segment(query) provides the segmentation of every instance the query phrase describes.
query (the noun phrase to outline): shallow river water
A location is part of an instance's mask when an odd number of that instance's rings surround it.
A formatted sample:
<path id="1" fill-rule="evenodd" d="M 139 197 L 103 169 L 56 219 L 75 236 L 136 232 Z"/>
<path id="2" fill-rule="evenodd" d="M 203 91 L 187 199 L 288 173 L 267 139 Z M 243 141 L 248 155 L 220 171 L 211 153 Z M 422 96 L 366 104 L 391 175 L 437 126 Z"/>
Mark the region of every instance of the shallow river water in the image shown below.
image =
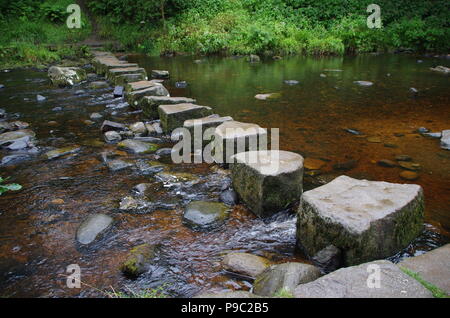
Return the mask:
<path id="1" fill-rule="evenodd" d="M 307 261 L 295 247 L 295 214 L 283 212 L 268 220 L 259 220 L 241 205 L 236 206 L 227 222 L 218 229 L 210 232 L 194 232 L 182 224 L 183 205 L 194 199 L 217 199 L 218 190 L 227 179 L 217 168 L 206 165 L 176 165 L 166 162 L 168 173 L 191 173 L 198 181 L 167 184 L 134 168 L 111 173 L 102 161 L 101 152 L 117 150 L 114 145 L 105 144 L 99 128 L 102 120 L 90 125 L 85 123 L 91 113 L 96 112 L 113 121 L 132 123 L 142 118 L 142 114 L 133 114 L 134 109 L 107 107 L 121 104 L 121 100 L 112 98 L 112 88 L 91 90 L 86 82 L 74 88 L 56 89 L 50 85 L 46 72 L 30 70 L 14 70 L 0 73 L 0 83 L 6 86 L 0 90 L 0 107 L 6 110 L 10 120 L 17 119 L 30 123 L 30 129 L 36 132 L 39 154 L 29 154 L 25 160 L 0 166 L 0 175 L 23 185 L 22 191 L 6 193 L 0 197 L 0 297 L 74 297 L 105 296 L 105 291 L 130 289 L 135 291 L 162 286 L 171 296 L 191 296 L 205 290 L 250 290 L 251 283 L 229 276 L 221 270 L 220 261 L 223 254 L 229 250 L 249 252 L 268 257 L 276 262 Z M 426 203 L 425 229 L 422 235 L 406 249 L 393 257 L 394 261 L 407 256 L 419 254 L 448 242 L 450 229 L 450 152 L 440 148 L 438 139 L 423 137 L 415 131 L 423 126 L 435 132 L 450 128 L 450 104 L 449 77 L 429 70 L 432 65 L 450 66 L 447 59 L 399 55 L 369 55 L 367 56 L 317 59 L 300 57 L 250 64 L 242 58 L 203 58 L 198 61 L 191 57 L 161 58 L 130 56 L 129 62 L 137 62 L 149 72 L 153 69 L 168 69 L 172 78 L 164 83 L 173 96 L 195 97 L 199 104 L 213 107 L 216 113 L 233 116 L 234 120 L 257 123 L 264 128 L 280 128 L 280 149 L 298 152 L 306 158 L 322 159 L 325 163 L 319 176 L 305 176 L 305 189 L 310 189 L 343 174 L 356 178 L 407 183 L 398 176 L 402 169 L 378 166 L 377 161 L 383 159 L 395 160 L 395 155 L 408 155 L 421 166 L 419 179 L 412 181 L 424 187 Z M 133 281 L 124 277 L 118 268 L 131 248 L 145 242 L 160 244 L 161 254 L 150 272 Z M 134 186 L 143 182 L 151 182 L 154 201 L 175 203 L 175 207 L 139 213 L 128 213 L 118 210 L 118 200 L 131 194 Z M 98 242 L 86 249 L 76 244 L 75 235 L 78 225 L 92 213 L 104 213 L 115 217 L 114 227 Z M 81 145 L 81 151 L 75 155 L 50 161 L 41 156 L 45 150 L 72 145 Z M 81 268 L 82 290 L 66 288 L 66 266 L 77 263 Z M 262 93 L 282 93 L 278 99 L 258 101 L 254 96 Z M 349 171 L 334 170 L 333 165 L 351 161 L 357 164 Z M 134 161 L 145 160 L 146 156 L 130 155 L 120 151 L 118 155 Z M 374 86 L 362 87 L 352 83 L 359 80 L 372 81 Z M 176 81 L 187 81 L 187 88 L 176 88 Z M 283 80 L 298 80 L 298 85 L 286 85 Z M 46 101 L 36 102 L 36 94 L 46 96 Z M 344 129 L 358 130 L 363 135 L 354 135 Z M 12 154 L 0 149 L 0 157 Z M 418 90 L 417 94 L 410 92 L 411 86 Z"/>

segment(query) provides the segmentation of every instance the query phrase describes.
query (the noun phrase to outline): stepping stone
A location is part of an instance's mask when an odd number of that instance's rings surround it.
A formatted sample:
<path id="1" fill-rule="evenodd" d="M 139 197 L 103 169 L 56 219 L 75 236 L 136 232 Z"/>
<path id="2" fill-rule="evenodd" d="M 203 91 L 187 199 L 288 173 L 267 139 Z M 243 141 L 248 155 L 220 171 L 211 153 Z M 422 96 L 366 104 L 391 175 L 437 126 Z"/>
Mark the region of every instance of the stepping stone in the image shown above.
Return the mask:
<path id="1" fill-rule="evenodd" d="M 433 294 L 429 291 L 416 280 L 402 272 L 397 266 L 390 262 L 385 260 L 379 260 L 373 262 L 362 264 L 358 266 L 343 268 L 319 278 L 312 282 L 298 285 L 294 292 L 295 298 L 431 298 Z M 380 274 L 379 286 L 376 286 L 371 277 L 378 269 Z"/>
<path id="2" fill-rule="evenodd" d="M 223 268 L 227 271 L 240 275 L 251 278 L 255 278 L 266 270 L 272 263 L 267 259 L 263 257 L 247 253 L 236 253 L 232 252 L 234 253 L 229 253 L 223 258 L 222 263 Z"/>
<path id="3" fill-rule="evenodd" d="M 139 73 L 134 73 L 132 74 L 125 74 L 116 76 L 113 81 L 115 85 L 125 86 L 127 83 L 140 81 L 148 79 L 147 78 L 147 76 L 143 74 Z"/>
<path id="4" fill-rule="evenodd" d="M 212 110 L 211 107 L 205 106 L 201 106 L 189 103 L 181 103 L 183 104 L 169 105 L 160 105 L 158 108 L 158 112 L 161 120 L 161 124 L 164 132 L 168 133 L 179 127 L 183 127 L 184 122 L 189 119 L 196 118 L 200 118 L 205 117 L 212 114 Z"/>
<path id="5" fill-rule="evenodd" d="M 103 214 L 95 214 L 88 217 L 80 226 L 77 231 L 76 237 L 78 242 L 81 244 L 86 245 L 91 243 L 111 226 L 113 222 L 113 218 L 107 215 Z"/>
<path id="6" fill-rule="evenodd" d="M 159 84 L 154 84 L 150 87 L 139 90 L 135 90 L 131 92 L 126 93 L 125 97 L 127 101 L 133 108 L 142 109 L 144 105 L 141 105 L 142 99 L 147 96 L 162 96 L 167 97 L 170 95 L 168 91 L 163 85 Z"/>
<path id="7" fill-rule="evenodd" d="M 264 272 L 257 276 L 253 286 L 253 292 L 258 295 L 271 297 L 279 291 L 283 289 L 292 293 L 298 285 L 308 283 L 315 280 L 321 276 L 320 270 L 316 267 L 312 265 L 301 263 L 291 262 L 277 265 L 273 265 L 266 269 Z"/>
<path id="8" fill-rule="evenodd" d="M 404 259 L 404 260 L 397 264 L 400 268 L 405 268 L 418 274 L 426 281 L 438 287 L 450 295 L 450 243 L 439 248 L 433 250 L 421 255 Z"/>
<path id="9" fill-rule="evenodd" d="M 264 150 L 267 148 L 267 130 L 260 127 L 259 125 L 251 123 L 246 123 L 235 121 L 227 121 L 217 127 L 214 134 L 214 152 L 215 150 L 214 160 L 218 163 L 232 163 L 231 157 L 235 154 L 239 152 L 249 151 Z M 258 147 L 263 144 L 263 149 Z M 242 144 L 242 148 L 237 146 Z M 229 145 L 227 150 L 227 144 Z"/>
<path id="10" fill-rule="evenodd" d="M 139 105 L 143 112 L 148 118 L 155 119 L 159 117 L 158 112 L 158 105 L 171 105 L 187 103 L 193 104 L 197 103 L 195 99 L 184 97 L 169 97 L 167 91 L 167 94 L 162 96 L 144 96 Z"/>
<path id="11" fill-rule="evenodd" d="M 298 211 L 297 232 L 297 240 L 299 247 L 311 257 L 329 245 L 333 245 L 342 250 L 345 265 L 353 265 L 377 259 L 385 258 L 393 255 L 405 247 L 423 231 L 424 203 L 423 190 L 419 185 L 409 184 L 398 184 L 354 179 L 346 176 L 340 176 L 329 183 L 315 189 L 303 193 Z"/>
<path id="12" fill-rule="evenodd" d="M 142 74 L 145 76 L 147 76 L 146 72 L 144 68 L 136 67 L 131 67 L 127 68 L 115 68 L 108 70 L 108 72 L 106 76 L 106 78 L 110 80 L 114 80 L 117 76 L 129 74 Z"/>
<path id="13" fill-rule="evenodd" d="M 228 207 L 222 203 L 216 202 L 194 201 L 189 203 L 185 209 L 183 216 L 183 222 L 190 227 L 195 230 L 201 230 L 201 231 L 213 229 L 223 224 L 229 215 L 229 207 Z"/>
<path id="14" fill-rule="evenodd" d="M 443 131 L 442 132 L 441 139 L 440 144 L 441 142 L 441 148 L 448 150 L 450 150 L 450 130 L 445 130 Z"/>
<path id="15" fill-rule="evenodd" d="M 190 119 L 185 121 L 183 125 L 184 128 L 188 129 L 191 135 L 191 141 L 194 146 L 194 141 L 195 133 L 198 132 L 201 139 L 201 144 L 202 148 L 214 138 L 213 134 L 211 134 L 211 138 L 208 140 L 204 140 L 204 134 L 206 130 L 211 128 L 215 128 L 227 121 L 233 121 L 233 118 L 229 116 L 221 117 L 216 114 L 214 114 L 209 116 L 201 118 L 195 119 Z"/>
<path id="16" fill-rule="evenodd" d="M 269 151 L 259 151 L 241 152 L 231 157 L 234 162 L 231 167 L 232 171 L 232 181 L 234 189 L 242 200 L 250 210 L 260 217 L 268 217 L 286 208 L 300 199 L 303 189 L 302 185 L 303 181 L 303 157 L 295 153 L 285 151 L 271 150 Z"/>
<path id="17" fill-rule="evenodd" d="M 125 89 L 126 92 L 130 92 L 138 90 L 140 90 L 148 88 L 155 86 L 155 84 L 161 84 L 160 81 L 156 80 L 152 80 L 148 81 L 149 80 L 143 80 L 145 81 L 141 81 L 129 83 L 126 84 Z"/>
<path id="18" fill-rule="evenodd" d="M 96 57 L 92 60 L 92 64 L 97 74 L 101 75 L 105 75 L 108 71 L 109 70 L 115 68 L 123 68 L 138 67 L 138 64 L 134 63 L 129 63 L 122 61 L 118 60 L 116 57 L 112 56 L 98 56 L 100 57 Z"/>
<path id="19" fill-rule="evenodd" d="M 169 72 L 164 70 L 152 70 L 151 74 L 152 78 L 161 79 L 168 79 L 170 76 Z"/>

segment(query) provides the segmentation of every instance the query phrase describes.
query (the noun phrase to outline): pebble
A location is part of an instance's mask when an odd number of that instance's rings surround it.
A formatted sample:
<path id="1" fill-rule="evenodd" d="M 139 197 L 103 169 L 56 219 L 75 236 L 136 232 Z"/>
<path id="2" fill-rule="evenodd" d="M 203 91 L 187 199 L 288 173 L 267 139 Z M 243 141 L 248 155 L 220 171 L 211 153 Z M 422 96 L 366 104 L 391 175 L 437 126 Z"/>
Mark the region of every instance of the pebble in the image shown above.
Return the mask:
<path id="1" fill-rule="evenodd" d="M 403 179 L 411 181 L 415 180 L 419 178 L 419 176 L 416 172 L 412 171 L 403 171 L 399 174 L 402 179 Z"/>
<path id="2" fill-rule="evenodd" d="M 368 142 L 375 143 L 381 143 L 381 138 L 376 136 L 370 136 L 372 137 L 368 137 L 367 140 Z"/>
<path id="3" fill-rule="evenodd" d="M 412 161 L 412 157 L 411 157 L 407 155 L 398 155 L 394 158 L 398 161 Z"/>
<path id="4" fill-rule="evenodd" d="M 417 171 L 421 169 L 421 165 L 417 163 L 401 161 L 399 161 L 399 166 L 403 168 L 404 169 L 412 171 Z"/>
<path id="5" fill-rule="evenodd" d="M 397 166 L 396 162 L 386 159 L 382 159 L 377 162 L 378 164 L 379 165 L 383 167 L 389 167 L 389 168 Z"/>
<path id="6" fill-rule="evenodd" d="M 95 120 L 96 119 L 100 119 L 104 117 L 99 113 L 92 113 L 90 116 L 91 119 Z"/>

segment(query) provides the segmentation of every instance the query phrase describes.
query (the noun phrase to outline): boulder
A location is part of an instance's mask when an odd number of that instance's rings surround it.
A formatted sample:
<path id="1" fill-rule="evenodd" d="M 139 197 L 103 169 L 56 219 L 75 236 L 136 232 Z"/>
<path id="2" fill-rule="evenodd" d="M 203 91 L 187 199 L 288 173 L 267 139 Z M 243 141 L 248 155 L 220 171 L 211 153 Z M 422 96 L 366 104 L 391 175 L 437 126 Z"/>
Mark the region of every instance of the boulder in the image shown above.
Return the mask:
<path id="1" fill-rule="evenodd" d="M 282 95 L 279 93 L 267 93 L 265 94 L 259 94 L 255 95 L 255 98 L 259 100 L 266 100 L 279 98 Z"/>
<path id="2" fill-rule="evenodd" d="M 55 159 L 60 157 L 79 152 L 82 149 L 78 146 L 67 146 L 69 147 L 60 148 L 50 151 L 46 152 L 45 155 L 49 161 L 50 160 Z"/>
<path id="3" fill-rule="evenodd" d="M 232 160 L 236 162 L 231 165 L 232 173 L 232 181 L 234 189 L 242 200 L 250 210 L 260 217 L 268 217 L 285 208 L 299 200 L 302 194 L 303 189 L 302 185 L 303 181 L 303 157 L 295 153 L 284 151 L 258 151 L 242 152 L 233 156 Z"/>
<path id="4" fill-rule="evenodd" d="M 99 236 L 107 230 L 111 226 L 113 222 L 113 218 L 107 215 L 103 214 L 95 214 L 90 216 L 84 221 L 82 223 L 78 229 L 76 235 L 77 241 L 81 244 L 86 245 L 91 243 Z"/>
<path id="5" fill-rule="evenodd" d="M 142 101 L 145 96 L 162 96 L 166 97 L 170 96 L 168 91 L 163 85 L 159 84 L 154 84 L 153 86 L 139 90 L 135 90 L 131 92 L 125 94 L 125 97 L 128 102 L 132 107 L 141 109 L 144 105 L 145 104 L 141 105 Z"/>
<path id="6" fill-rule="evenodd" d="M 201 106 L 193 104 L 187 103 L 181 103 L 183 104 L 169 105 L 160 105 L 158 108 L 158 112 L 161 120 L 161 124 L 164 132 L 168 133 L 179 127 L 183 127 L 184 122 L 189 119 L 196 118 L 200 118 L 205 117 L 212 114 L 212 110 L 211 107 L 205 106 Z"/>
<path id="7" fill-rule="evenodd" d="M 299 247 L 312 256 L 329 245 L 334 245 L 342 251 L 345 265 L 353 265 L 377 259 L 385 258 L 394 254 L 405 247 L 420 234 L 423 228 L 424 208 L 424 201 L 422 188 L 418 185 L 410 184 L 398 184 L 354 179 L 346 176 L 340 176 L 327 184 L 303 193 L 298 210 L 297 225 L 297 239 Z"/>
<path id="8" fill-rule="evenodd" d="M 20 139 L 23 139 L 24 137 L 28 137 L 32 140 L 35 136 L 35 134 L 33 131 L 26 129 L 22 129 L 24 130 L 20 130 L 7 132 L 0 134 L 0 146 L 2 146 L 10 144 L 15 142 Z"/>
<path id="9" fill-rule="evenodd" d="M 236 121 L 227 121 L 216 127 L 214 134 L 214 149 L 215 153 L 214 158 L 217 163 L 232 163 L 231 157 L 238 152 L 264 150 L 267 148 L 267 131 L 256 124 L 248 123 L 244 123 Z"/>
<path id="10" fill-rule="evenodd" d="M 312 282 L 298 285 L 294 292 L 294 296 L 298 298 L 428 298 L 433 297 L 431 293 L 417 281 L 404 273 L 394 264 L 385 260 L 379 260 L 373 262 L 362 264 L 358 266 L 343 268 L 321 277 Z M 379 269 L 379 285 L 377 285 L 376 276 L 370 276 L 377 273 Z"/>
<path id="11" fill-rule="evenodd" d="M 225 205 L 221 203 L 216 202 L 194 201 L 186 206 L 183 216 L 183 222 L 190 227 L 195 230 L 210 230 L 215 228 L 223 224 L 228 217 L 229 212 L 229 208 Z"/>
<path id="12" fill-rule="evenodd" d="M 154 259 L 156 254 L 156 246 L 148 244 L 143 244 L 133 248 L 128 255 L 126 259 L 122 264 L 120 268 L 123 273 L 128 277 L 135 278 L 144 273 L 148 270 Z"/>
<path id="13" fill-rule="evenodd" d="M 145 153 L 154 153 L 158 148 L 158 146 L 154 144 L 131 139 L 127 139 L 118 143 L 118 147 L 123 148 L 126 150 L 131 152 L 140 154 Z"/>
<path id="14" fill-rule="evenodd" d="M 86 80 L 86 73 L 84 69 L 73 67 L 63 67 L 51 66 L 48 71 L 48 75 L 53 84 L 60 87 L 71 86 L 82 81 Z"/>
<path id="15" fill-rule="evenodd" d="M 443 132 L 442 130 L 441 141 L 440 139 L 441 144 L 441 148 L 448 150 L 450 150 L 450 130 L 444 130 Z"/>
<path id="16" fill-rule="evenodd" d="M 167 105 L 182 104 L 186 103 L 195 104 L 196 100 L 191 98 L 183 97 L 170 97 L 166 95 L 162 96 L 145 96 L 141 101 L 139 107 L 142 108 L 144 114 L 149 118 L 154 119 L 159 117 L 158 112 L 158 105 Z"/>
<path id="17" fill-rule="evenodd" d="M 272 263 L 267 259 L 263 257 L 247 253 L 235 253 L 234 252 L 226 254 L 222 261 L 222 265 L 225 270 L 229 272 L 250 278 L 255 278 L 259 275 L 263 273 Z"/>
<path id="18" fill-rule="evenodd" d="M 279 291 L 283 289 L 292 292 L 300 284 L 304 284 L 313 281 L 321 276 L 320 270 L 316 266 L 300 263 L 291 262 L 277 265 L 273 265 L 268 268 L 262 273 L 256 277 L 253 287 L 253 293 L 258 295 L 271 297 L 272 296 Z"/>
<path id="19" fill-rule="evenodd" d="M 152 70 L 151 73 L 152 78 L 161 79 L 168 79 L 170 76 L 169 72 L 165 70 Z"/>
<path id="20" fill-rule="evenodd" d="M 397 264 L 400 268 L 405 268 L 418 274 L 424 280 L 438 287 L 444 291 L 450 296 L 450 243 L 439 248 L 433 250 L 421 255 L 404 259 L 404 260 Z"/>

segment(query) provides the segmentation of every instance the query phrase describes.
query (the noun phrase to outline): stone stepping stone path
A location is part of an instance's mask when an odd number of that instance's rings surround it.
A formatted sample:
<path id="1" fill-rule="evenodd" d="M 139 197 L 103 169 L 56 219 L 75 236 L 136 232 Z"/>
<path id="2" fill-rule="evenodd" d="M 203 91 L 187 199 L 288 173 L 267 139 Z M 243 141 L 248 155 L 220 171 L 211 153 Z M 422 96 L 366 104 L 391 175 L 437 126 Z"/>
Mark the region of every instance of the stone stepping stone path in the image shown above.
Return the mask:
<path id="1" fill-rule="evenodd" d="M 161 105 L 167 105 L 184 104 L 186 103 L 191 104 L 195 104 L 196 100 L 192 98 L 182 97 L 172 97 L 166 95 L 162 96 L 144 96 L 140 103 L 140 107 L 143 111 L 144 115 L 148 117 L 153 119 L 158 117 L 158 107 Z"/>
<path id="2" fill-rule="evenodd" d="M 354 179 L 346 176 L 340 176 L 329 183 L 310 191 L 303 193 L 298 211 L 297 236 L 299 244 L 311 257 L 329 245 L 333 245 L 342 250 L 345 264 L 350 265 L 359 264 L 363 262 L 389 257 L 405 247 L 420 234 L 423 228 L 424 214 L 424 201 L 422 188 L 418 185 L 410 184 L 398 184 Z"/>

